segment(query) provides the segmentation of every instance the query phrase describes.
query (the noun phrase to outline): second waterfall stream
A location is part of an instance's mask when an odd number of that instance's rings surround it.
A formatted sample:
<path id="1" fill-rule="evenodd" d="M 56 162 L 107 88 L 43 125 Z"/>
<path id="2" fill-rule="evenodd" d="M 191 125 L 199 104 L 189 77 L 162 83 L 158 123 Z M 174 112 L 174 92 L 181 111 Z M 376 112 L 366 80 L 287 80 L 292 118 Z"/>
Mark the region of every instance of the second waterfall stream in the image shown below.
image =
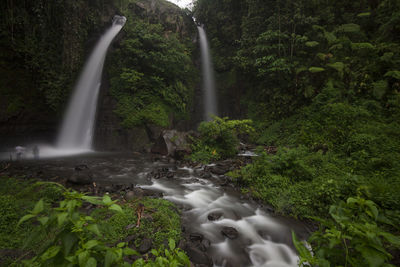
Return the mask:
<path id="1" fill-rule="evenodd" d="M 204 28 L 201 26 L 197 26 L 199 34 L 200 46 L 201 52 L 201 56 L 203 88 L 204 114 L 204 120 L 208 121 L 212 120 L 211 115 L 218 115 L 218 110 L 216 94 L 215 87 L 215 83 L 213 67 L 211 59 L 210 50 L 206 34 Z"/>

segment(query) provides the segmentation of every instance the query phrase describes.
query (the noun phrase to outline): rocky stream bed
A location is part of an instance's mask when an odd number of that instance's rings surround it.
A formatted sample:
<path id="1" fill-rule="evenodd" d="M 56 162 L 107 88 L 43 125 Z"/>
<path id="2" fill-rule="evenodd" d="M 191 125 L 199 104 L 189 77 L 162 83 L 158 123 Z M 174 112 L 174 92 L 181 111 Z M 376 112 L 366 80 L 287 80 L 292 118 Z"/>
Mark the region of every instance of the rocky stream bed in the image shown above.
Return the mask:
<path id="1" fill-rule="evenodd" d="M 297 266 L 297 256 L 291 240 L 291 230 L 295 231 L 300 238 L 305 239 L 310 231 L 305 223 L 277 215 L 271 207 L 262 204 L 239 192 L 225 173 L 239 167 L 252 160 L 248 154 L 209 165 L 195 164 L 151 154 L 93 153 L 90 154 L 61 158 L 4 162 L 2 175 L 13 176 L 23 176 L 58 182 L 78 190 L 100 195 L 109 192 L 126 199 L 146 196 L 163 198 L 174 202 L 181 211 L 181 216 L 183 237 L 179 244 L 180 248 L 184 249 L 195 266 Z"/>

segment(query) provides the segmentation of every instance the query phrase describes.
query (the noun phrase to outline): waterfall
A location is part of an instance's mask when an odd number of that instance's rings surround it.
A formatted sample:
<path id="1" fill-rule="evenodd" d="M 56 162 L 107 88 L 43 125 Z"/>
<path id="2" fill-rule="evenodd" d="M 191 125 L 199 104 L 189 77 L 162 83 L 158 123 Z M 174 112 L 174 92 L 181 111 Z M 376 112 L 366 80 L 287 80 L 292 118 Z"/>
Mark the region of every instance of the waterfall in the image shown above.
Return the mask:
<path id="1" fill-rule="evenodd" d="M 85 65 L 83 70 L 76 85 L 68 106 L 58 138 L 57 147 L 65 149 L 91 149 L 94 129 L 97 103 L 101 81 L 102 72 L 107 50 L 115 36 L 119 33 L 126 21 L 126 18 L 122 16 L 114 16 L 112 25 L 102 36 L 96 45 L 93 51 Z"/>
<path id="2" fill-rule="evenodd" d="M 204 101 L 204 118 L 207 122 L 211 120 L 211 115 L 218 115 L 218 112 L 215 88 L 215 82 L 214 78 L 212 62 L 211 62 L 209 45 L 208 43 L 206 34 L 202 26 L 197 26 L 199 34 L 200 42 L 201 53 L 202 67 L 203 83 Z"/>

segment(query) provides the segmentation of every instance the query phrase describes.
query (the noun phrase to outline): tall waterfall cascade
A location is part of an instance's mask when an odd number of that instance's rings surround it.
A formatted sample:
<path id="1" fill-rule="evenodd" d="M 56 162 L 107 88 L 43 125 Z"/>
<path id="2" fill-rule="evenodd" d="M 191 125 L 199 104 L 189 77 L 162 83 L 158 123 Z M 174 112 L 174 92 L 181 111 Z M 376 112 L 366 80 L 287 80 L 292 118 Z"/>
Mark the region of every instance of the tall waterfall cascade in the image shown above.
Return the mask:
<path id="1" fill-rule="evenodd" d="M 218 115 L 218 111 L 216 95 L 215 88 L 215 82 L 213 70 L 213 66 L 211 60 L 210 51 L 208 42 L 206 34 L 204 28 L 201 26 L 197 26 L 199 35 L 200 43 L 201 54 L 202 70 L 203 81 L 204 105 L 204 118 L 206 121 L 210 121 L 212 115 Z"/>
<path id="2" fill-rule="evenodd" d="M 57 143 L 57 148 L 68 149 L 85 149 L 90 150 L 92 147 L 97 104 L 103 68 L 106 55 L 108 48 L 115 37 L 120 31 L 126 22 L 126 17 L 116 15 L 113 19 L 113 24 L 102 36 L 96 45 L 92 53 L 87 61 L 76 85 L 68 106 L 58 138 Z"/>

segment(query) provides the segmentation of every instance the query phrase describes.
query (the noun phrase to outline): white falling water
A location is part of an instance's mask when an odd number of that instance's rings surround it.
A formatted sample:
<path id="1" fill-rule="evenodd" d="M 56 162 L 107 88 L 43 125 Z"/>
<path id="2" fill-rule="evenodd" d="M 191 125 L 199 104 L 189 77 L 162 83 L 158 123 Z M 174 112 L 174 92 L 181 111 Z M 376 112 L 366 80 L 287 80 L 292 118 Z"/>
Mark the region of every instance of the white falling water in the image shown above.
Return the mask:
<path id="1" fill-rule="evenodd" d="M 63 149 L 69 149 L 90 150 L 92 147 L 92 143 L 97 103 L 103 67 L 107 51 L 112 41 L 122 28 L 126 22 L 126 18 L 122 16 L 114 16 L 112 25 L 103 35 L 98 42 L 84 68 L 76 85 L 66 113 L 64 119 L 58 138 L 57 147 Z"/>
<path id="2" fill-rule="evenodd" d="M 204 118 L 207 122 L 211 120 L 211 115 L 218 115 L 217 101 L 216 100 L 215 83 L 212 63 L 211 61 L 209 45 L 208 43 L 206 34 L 202 26 L 197 26 L 199 34 L 200 42 L 201 53 L 202 63 L 203 85 L 204 99 Z"/>

